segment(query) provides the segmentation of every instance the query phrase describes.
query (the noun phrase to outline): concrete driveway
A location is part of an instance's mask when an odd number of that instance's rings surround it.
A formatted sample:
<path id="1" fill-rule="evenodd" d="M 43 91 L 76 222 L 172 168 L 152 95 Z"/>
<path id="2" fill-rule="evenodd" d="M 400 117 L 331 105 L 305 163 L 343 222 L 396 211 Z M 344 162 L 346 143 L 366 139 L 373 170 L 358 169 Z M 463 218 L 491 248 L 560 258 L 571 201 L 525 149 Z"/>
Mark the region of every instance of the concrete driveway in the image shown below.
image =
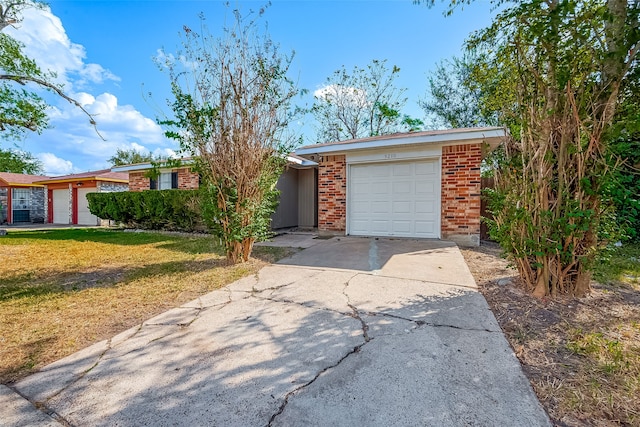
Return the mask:
<path id="1" fill-rule="evenodd" d="M 482 426 L 546 426 L 550 424 L 484 298 L 480 295 L 458 248 L 449 242 L 356 238 L 335 238 L 321 242 L 260 272 L 154 318 L 141 325 L 59 361 L 9 388 L 0 387 L 0 425 L 144 426 Z"/>

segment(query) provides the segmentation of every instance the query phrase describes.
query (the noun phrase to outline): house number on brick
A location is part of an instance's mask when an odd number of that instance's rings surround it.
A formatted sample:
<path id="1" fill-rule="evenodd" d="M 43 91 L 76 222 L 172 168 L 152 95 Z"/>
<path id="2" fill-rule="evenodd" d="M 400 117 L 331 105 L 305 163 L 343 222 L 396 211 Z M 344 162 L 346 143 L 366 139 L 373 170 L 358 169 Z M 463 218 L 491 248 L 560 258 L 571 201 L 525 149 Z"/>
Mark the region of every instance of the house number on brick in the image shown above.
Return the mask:
<path id="1" fill-rule="evenodd" d="M 394 153 L 386 153 L 388 154 L 384 154 L 384 158 L 387 159 L 394 159 L 396 158 L 396 154 Z"/>

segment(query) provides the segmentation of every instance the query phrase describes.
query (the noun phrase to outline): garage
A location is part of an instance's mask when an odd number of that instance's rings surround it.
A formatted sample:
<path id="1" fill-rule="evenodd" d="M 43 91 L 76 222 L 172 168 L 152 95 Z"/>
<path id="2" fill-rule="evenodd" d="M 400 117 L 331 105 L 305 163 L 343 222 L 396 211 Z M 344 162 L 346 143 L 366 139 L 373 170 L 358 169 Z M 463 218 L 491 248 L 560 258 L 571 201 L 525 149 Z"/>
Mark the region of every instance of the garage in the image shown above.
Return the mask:
<path id="1" fill-rule="evenodd" d="M 109 169 L 94 171 L 48 178 L 35 182 L 46 187 L 48 196 L 47 213 L 47 222 L 58 224 L 99 225 L 99 219 L 89 211 L 88 206 L 87 194 L 95 192 L 99 193 L 124 191 L 128 191 L 128 174 L 121 172 L 113 172 Z"/>
<path id="2" fill-rule="evenodd" d="M 69 210 L 70 202 L 70 193 L 68 189 L 58 189 L 52 191 L 53 224 L 70 224 L 70 208 Z"/>
<path id="3" fill-rule="evenodd" d="M 447 239 L 463 246 L 477 246 L 480 242 L 482 184 L 481 169 L 483 157 L 503 142 L 507 136 L 505 129 L 496 127 L 448 129 L 399 133 L 309 145 L 296 149 L 295 155 L 317 162 L 318 167 L 317 179 L 318 233 L 326 235 L 342 235 Z"/>
<path id="4" fill-rule="evenodd" d="M 347 203 L 348 234 L 359 236 L 386 236 L 432 238 L 440 238 L 439 211 L 440 186 L 439 179 L 439 159 L 428 159 L 419 161 L 387 162 L 349 165 Z"/>
<path id="5" fill-rule="evenodd" d="M 78 204 L 77 224 L 82 225 L 98 225 L 98 218 L 89 211 L 88 205 L 87 194 L 94 192 L 96 192 L 96 188 L 80 188 L 77 190 Z"/>

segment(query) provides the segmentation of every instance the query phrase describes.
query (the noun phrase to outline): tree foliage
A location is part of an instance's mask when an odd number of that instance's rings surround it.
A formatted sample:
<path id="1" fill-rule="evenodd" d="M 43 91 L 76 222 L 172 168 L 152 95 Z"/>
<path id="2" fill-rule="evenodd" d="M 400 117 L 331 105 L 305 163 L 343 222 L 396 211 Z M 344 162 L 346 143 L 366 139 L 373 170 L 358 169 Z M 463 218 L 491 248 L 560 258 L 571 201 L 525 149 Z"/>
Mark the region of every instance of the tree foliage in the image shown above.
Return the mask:
<path id="1" fill-rule="evenodd" d="M 0 172 L 6 172 L 22 174 L 39 175 L 44 173 L 44 167 L 41 161 L 33 156 L 33 155 L 27 152 L 16 149 L 0 149 Z"/>
<path id="2" fill-rule="evenodd" d="M 614 203 L 616 210 L 615 214 L 617 226 L 623 231 L 626 238 L 640 241 L 640 67 L 636 66 L 625 80 L 621 92 L 621 101 L 613 125 L 607 133 L 609 156 L 609 162 L 612 167 L 612 179 L 605 184 L 603 195 Z"/>
<path id="3" fill-rule="evenodd" d="M 291 111 L 290 106 L 292 99 L 298 92 L 294 84 L 286 75 L 293 56 L 282 55 L 267 33 L 258 31 L 258 24 L 253 15 L 243 16 L 236 9 L 232 28 L 225 28 L 223 38 L 214 38 L 203 24 L 201 33 L 184 26 L 183 50 L 179 54 L 180 61 L 175 61 L 172 55 L 163 55 L 164 61 L 158 65 L 168 70 L 174 99 L 170 104 L 175 117 L 160 121 L 171 128 L 166 135 L 177 140 L 183 150 L 195 158 L 204 184 L 203 214 L 212 232 L 223 241 L 227 257 L 232 262 L 246 261 L 250 255 L 255 241 L 266 237 L 270 231 L 270 215 L 275 209 L 277 201 L 276 183 L 294 141 L 287 130 Z"/>
<path id="4" fill-rule="evenodd" d="M 495 219 L 490 224 L 492 234 L 515 264 L 524 280 L 537 296 L 554 296 L 560 294 L 583 295 L 589 291 L 590 269 L 599 250 L 610 240 L 620 238 L 620 229 L 613 221 L 617 207 L 619 217 L 630 223 L 637 212 L 637 175 L 631 173 L 638 159 L 633 150 L 638 123 L 637 94 L 637 59 L 640 35 L 638 17 L 640 4 L 637 0 L 586 0 L 511 1 L 497 0 L 493 4 L 502 8 L 491 26 L 472 35 L 467 44 L 467 51 L 475 56 L 471 63 L 463 63 L 461 91 L 453 92 L 468 97 L 480 119 L 495 112 L 499 123 L 508 127 L 511 133 L 495 171 L 496 187 L 491 193 L 490 205 Z M 448 93 L 439 93 L 440 98 L 456 120 L 474 116 L 465 105 L 458 109 L 456 102 L 446 104 Z M 473 0 L 451 2 L 450 13 L 459 5 Z"/>
<path id="5" fill-rule="evenodd" d="M 468 52 L 461 57 L 454 57 L 450 60 L 443 61 L 437 64 L 435 71 L 430 74 L 428 78 L 429 89 L 426 97 L 420 101 L 420 105 L 427 114 L 435 117 L 435 124 L 450 128 L 460 128 L 480 126 L 498 126 L 498 115 L 496 109 L 491 107 L 491 94 L 487 87 L 487 80 L 478 75 L 483 71 L 487 75 L 486 69 L 487 65 L 481 56 L 473 52 Z"/>
<path id="6" fill-rule="evenodd" d="M 488 62 L 496 73 L 492 92 L 505 107 L 499 110 L 504 123 L 510 124 L 512 137 L 505 146 L 505 162 L 496 170 L 496 187 L 492 201 L 494 219 L 491 230 L 518 268 L 520 275 L 538 296 L 563 294 L 584 295 L 590 290 L 590 265 L 594 260 L 602 239 L 611 231 L 604 227 L 612 208 L 610 201 L 603 197 L 603 188 L 611 177 L 607 133 L 613 121 L 620 96 L 620 88 L 634 63 L 638 48 L 638 3 L 624 0 L 594 1 L 567 1 L 553 0 L 545 2 L 534 1 L 512 2 L 500 13 L 491 26 L 472 37 L 469 43 L 471 48 L 480 49 L 488 55 Z"/>
<path id="7" fill-rule="evenodd" d="M 113 166 L 120 166 L 139 163 L 144 163 L 151 162 L 155 160 L 160 160 L 154 158 L 153 154 L 149 152 L 142 152 L 135 149 L 122 149 L 118 148 L 116 152 L 108 161 Z"/>
<path id="8" fill-rule="evenodd" d="M 2 31 L 21 22 L 23 11 L 28 8 L 44 8 L 46 4 L 38 0 L 0 0 L 0 137 L 7 139 L 17 139 L 23 136 L 27 131 L 42 132 L 48 125 L 47 111 L 48 105 L 36 89 L 44 89 L 60 97 L 73 104 L 87 115 L 91 124 L 95 127 L 95 121 L 80 103 L 66 94 L 61 85 L 55 83 L 55 73 L 41 70 L 36 61 L 26 56 L 23 51 L 24 45 Z"/>
<path id="9" fill-rule="evenodd" d="M 365 68 L 355 67 L 350 73 L 344 66 L 327 79 L 324 87 L 314 94 L 315 101 L 311 111 L 317 122 L 317 142 L 327 142 L 381 135 L 402 131 L 412 131 L 419 130 L 423 124 L 421 120 L 401 114 L 401 110 L 406 102 L 404 95 L 405 89 L 399 89 L 394 84 L 400 70 L 397 66 L 387 69 L 386 60 L 374 60 Z"/>

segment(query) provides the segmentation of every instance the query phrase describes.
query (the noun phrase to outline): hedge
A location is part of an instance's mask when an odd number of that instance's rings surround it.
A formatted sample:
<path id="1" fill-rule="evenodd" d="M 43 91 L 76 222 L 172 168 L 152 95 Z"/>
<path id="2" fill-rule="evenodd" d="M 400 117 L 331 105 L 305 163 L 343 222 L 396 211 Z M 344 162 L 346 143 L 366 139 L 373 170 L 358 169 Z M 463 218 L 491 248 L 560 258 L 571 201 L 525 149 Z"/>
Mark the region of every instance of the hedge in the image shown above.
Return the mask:
<path id="1" fill-rule="evenodd" d="M 170 190 L 150 190 L 138 192 L 89 193 L 87 196 L 90 212 L 100 218 L 111 220 L 121 223 L 128 227 L 153 230 L 194 231 L 201 231 L 206 229 L 202 221 L 200 211 L 200 190 L 186 190 L 172 189 Z"/>

